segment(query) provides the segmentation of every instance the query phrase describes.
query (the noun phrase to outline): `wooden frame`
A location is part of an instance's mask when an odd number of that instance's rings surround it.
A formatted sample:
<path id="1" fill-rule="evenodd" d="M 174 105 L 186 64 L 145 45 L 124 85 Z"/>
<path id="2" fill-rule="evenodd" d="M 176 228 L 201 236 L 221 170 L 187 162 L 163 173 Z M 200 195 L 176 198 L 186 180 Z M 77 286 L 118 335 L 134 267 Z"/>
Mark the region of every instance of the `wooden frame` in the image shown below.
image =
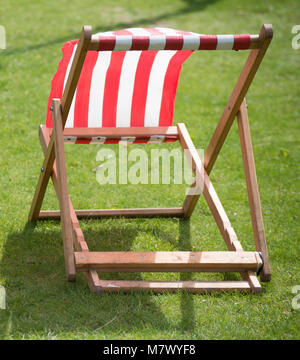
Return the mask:
<path id="1" fill-rule="evenodd" d="M 84 129 L 64 129 L 68 114 L 87 51 L 95 48 L 95 42 L 91 37 L 91 27 L 85 26 L 81 35 L 63 95 L 62 100 L 52 99 L 53 132 L 42 125 L 39 131 L 40 140 L 45 158 L 29 214 L 29 221 L 41 219 L 60 218 L 62 223 L 62 232 L 66 272 L 68 281 L 75 281 L 77 272 L 84 272 L 88 285 L 93 292 L 112 291 L 150 290 L 155 292 L 185 290 L 198 293 L 204 292 L 241 290 L 257 293 L 262 289 L 255 273 L 260 272 L 261 281 L 269 281 L 271 276 L 255 168 L 245 97 L 251 83 L 271 41 L 273 33 L 271 25 L 263 25 L 259 35 L 251 36 L 251 51 L 205 153 L 203 163 L 200 158 L 184 124 L 169 127 L 147 128 L 120 128 L 114 129 L 106 128 Z M 166 216 L 190 218 L 200 195 L 191 193 L 187 195 L 182 207 L 173 208 L 79 210 L 75 211 L 68 193 L 64 145 L 64 136 L 92 137 L 97 136 L 150 136 L 152 135 L 166 135 L 178 138 L 194 172 L 197 186 L 201 186 L 203 195 L 213 215 L 222 236 L 228 248 L 227 252 L 94 252 L 90 252 L 79 224 L 78 218 L 95 217 L 139 217 Z M 209 175 L 235 118 L 237 117 L 254 237 L 256 251 L 246 253 L 242 247 L 209 178 Z M 192 271 L 211 272 L 240 272 L 243 281 L 223 281 L 211 282 L 188 281 L 166 282 L 100 280 L 97 273 L 106 271 L 115 272 L 173 271 L 178 272 Z M 50 176 L 53 182 L 60 206 L 60 211 L 41 211 L 41 207 Z"/>

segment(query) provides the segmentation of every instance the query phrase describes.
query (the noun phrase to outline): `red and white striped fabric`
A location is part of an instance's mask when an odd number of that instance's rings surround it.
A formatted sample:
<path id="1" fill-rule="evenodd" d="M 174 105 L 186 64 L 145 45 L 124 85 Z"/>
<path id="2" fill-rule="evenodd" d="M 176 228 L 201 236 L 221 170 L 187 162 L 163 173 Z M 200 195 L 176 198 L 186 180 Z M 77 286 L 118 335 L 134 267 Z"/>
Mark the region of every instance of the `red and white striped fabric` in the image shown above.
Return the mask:
<path id="1" fill-rule="evenodd" d="M 238 44 L 245 47 L 250 40 L 245 36 L 224 35 L 210 36 L 205 36 L 189 32 L 157 27 L 158 28 L 134 28 L 97 34 L 92 37 L 99 39 L 99 51 L 88 51 L 69 113 L 66 124 L 66 128 L 76 128 L 87 127 L 91 128 L 112 127 L 145 127 L 168 126 L 172 125 L 175 98 L 178 80 L 182 64 L 191 55 L 193 50 L 205 48 L 213 49 L 234 49 Z M 53 79 L 48 104 L 46 124 L 48 128 L 52 128 L 52 115 L 50 108 L 51 98 L 61 98 L 66 83 L 77 46 L 78 39 L 64 44 L 62 49 L 63 57 L 58 66 L 58 70 Z M 107 139 L 101 138 L 91 139 L 66 139 L 66 141 L 78 143 L 117 143 L 121 138 Z M 165 141 L 176 141 L 176 138 L 160 138 L 152 138 L 128 139 L 133 142 Z"/>
<path id="2" fill-rule="evenodd" d="M 141 50 L 227 50 L 244 50 L 249 49 L 251 42 L 251 38 L 249 34 L 235 35 L 205 35 L 189 32 L 164 28 L 156 28 L 152 29 L 129 29 L 118 32 L 108 32 L 94 35 L 93 40 L 98 43 L 98 51 L 118 51 Z M 133 34 L 131 30 L 138 30 L 138 34 Z"/>

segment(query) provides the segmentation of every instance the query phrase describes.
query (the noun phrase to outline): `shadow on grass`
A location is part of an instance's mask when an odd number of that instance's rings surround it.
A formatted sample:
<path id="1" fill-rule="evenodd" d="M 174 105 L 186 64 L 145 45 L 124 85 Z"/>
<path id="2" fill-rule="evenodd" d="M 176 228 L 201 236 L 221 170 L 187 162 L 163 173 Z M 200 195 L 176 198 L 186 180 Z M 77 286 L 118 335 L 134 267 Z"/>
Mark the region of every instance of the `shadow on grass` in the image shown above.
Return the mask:
<path id="1" fill-rule="evenodd" d="M 168 19 L 176 16 L 188 14 L 194 12 L 203 11 L 207 6 L 212 5 L 219 0 L 184 0 L 185 6 L 182 8 L 173 12 L 169 12 L 155 16 L 138 19 L 136 21 L 128 22 L 121 22 L 113 24 L 109 24 L 101 26 L 93 26 L 93 33 L 109 31 L 140 26 L 145 27 Z M 79 38 L 80 34 L 80 30 L 79 32 L 71 33 L 65 36 L 59 37 L 44 43 L 29 45 L 29 46 L 12 49 L 7 49 L 3 55 L 7 56 L 39 49 L 48 46 L 54 45 L 59 43 L 63 44 L 64 42 L 69 41 L 73 39 Z"/>
<path id="2" fill-rule="evenodd" d="M 90 292 L 82 274 L 78 274 L 76 283 L 68 283 L 65 277 L 63 251 L 60 226 L 58 222 L 50 221 L 36 224 L 27 224 L 23 231 L 11 233 L 6 240 L 1 265 L 1 272 L 5 281 L 8 311 L 0 313 L 0 338 L 19 337 L 46 337 L 65 336 L 70 332 L 70 336 L 87 337 L 97 336 L 101 338 L 106 336 L 121 337 L 131 334 L 136 337 L 139 331 L 146 328 L 155 337 L 155 331 L 169 330 L 171 328 L 182 331 L 191 331 L 194 327 L 194 318 L 193 295 L 181 292 L 180 303 L 181 321 L 175 322 L 168 320 L 168 314 L 161 310 L 160 301 L 160 295 L 155 295 L 151 293 L 133 292 L 128 294 L 120 293 L 103 293 L 98 296 Z M 96 220 L 83 224 L 87 242 L 91 250 L 105 251 L 114 250 L 131 250 L 133 241 L 138 234 L 152 232 L 163 241 L 172 241 L 170 233 L 165 232 L 150 222 L 141 226 L 142 222 L 133 220 L 126 221 L 127 226 L 118 226 L 118 220 L 107 223 Z M 169 219 L 179 225 L 179 236 L 176 242 L 178 250 L 191 250 L 189 220 Z M 119 279 L 126 278 L 142 279 L 141 274 L 117 274 Z M 189 275 L 183 274 L 180 279 L 188 279 Z M 106 278 L 115 275 L 103 274 Z"/>

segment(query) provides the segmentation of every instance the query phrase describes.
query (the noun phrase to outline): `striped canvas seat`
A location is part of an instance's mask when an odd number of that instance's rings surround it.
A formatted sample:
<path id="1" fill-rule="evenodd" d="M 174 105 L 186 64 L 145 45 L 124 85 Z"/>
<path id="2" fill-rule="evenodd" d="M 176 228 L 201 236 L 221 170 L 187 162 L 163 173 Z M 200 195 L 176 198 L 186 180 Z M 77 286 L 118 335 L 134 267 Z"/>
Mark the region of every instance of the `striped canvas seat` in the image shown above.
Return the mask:
<path id="1" fill-rule="evenodd" d="M 149 127 L 168 126 L 172 125 L 175 99 L 178 80 L 182 64 L 191 55 L 193 50 L 202 49 L 212 50 L 225 49 L 244 49 L 250 46 L 250 35 L 235 35 L 207 36 L 183 31 L 164 28 L 132 28 L 124 30 L 96 34 L 92 37 L 99 39 L 98 51 L 89 51 L 86 57 L 67 120 L 65 128 L 140 127 Z M 46 127 L 52 128 L 52 115 L 50 109 L 51 98 L 61 98 L 77 46 L 78 40 L 74 40 L 64 44 L 62 49 L 63 57 L 58 66 L 58 70 L 53 79 L 48 104 Z M 81 139 L 77 137 L 67 137 L 65 142 L 76 143 L 116 143 L 123 139 L 131 142 L 162 142 L 176 141 L 177 137 L 146 137 L 121 139 L 120 137 L 106 138 L 101 136 L 90 139 Z"/>

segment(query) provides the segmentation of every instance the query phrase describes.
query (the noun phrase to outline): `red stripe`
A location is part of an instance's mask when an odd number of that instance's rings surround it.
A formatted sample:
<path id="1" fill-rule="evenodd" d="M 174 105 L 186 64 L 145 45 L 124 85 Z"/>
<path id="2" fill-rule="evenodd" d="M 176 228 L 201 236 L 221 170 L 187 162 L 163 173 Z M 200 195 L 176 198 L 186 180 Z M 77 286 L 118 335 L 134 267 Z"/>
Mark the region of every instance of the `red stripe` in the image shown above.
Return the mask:
<path id="1" fill-rule="evenodd" d="M 148 50 L 149 46 L 149 37 L 147 36 L 134 35 L 134 31 L 132 34 L 131 32 L 132 37 L 132 41 L 131 50 Z"/>
<path id="2" fill-rule="evenodd" d="M 64 81 L 68 65 L 70 61 L 73 51 L 74 47 L 78 41 L 70 43 L 72 42 L 65 43 L 62 49 L 63 54 L 63 58 L 59 61 L 58 69 L 52 80 L 51 85 L 51 89 L 50 94 L 48 100 L 47 110 L 46 123 L 46 128 L 52 128 L 52 113 L 50 110 L 51 102 L 53 98 L 57 98 L 61 99 L 62 97 Z"/>
<path id="3" fill-rule="evenodd" d="M 182 64 L 193 52 L 191 51 L 178 51 L 171 59 L 168 66 L 165 76 L 162 96 L 160 113 L 159 122 L 159 126 L 168 126 L 172 125 L 175 99 L 178 81 Z"/>
<path id="4" fill-rule="evenodd" d="M 110 64 L 107 70 L 106 77 L 105 85 L 103 102 L 102 125 L 104 127 L 116 127 L 116 114 L 118 94 L 120 78 L 122 66 L 124 58 L 126 51 L 117 51 L 111 53 L 111 57 Z"/>
<path id="5" fill-rule="evenodd" d="M 148 143 L 150 141 L 150 137 L 139 137 L 135 139 L 136 140 L 132 142 L 134 143 Z M 176 142 L 179 138 L 175 136 L 167 136 L 160 142 Z"/>
<path id="6" fill-rule="evenodd" d="M 217 46 L 217 36 L 215 35 L 207 35 L 203 36 L 200 36 L 200 45 L 199 50 L 215 50 Z"/>
<path id="7" fill-rule="evenodd" d="M 116 42 L 115 36 L 99 36 L 99 40 L 98 51 L 110 51 L 114 50 L 115 44 L 115 40 Z"/>
<path id="8" fill-rule="evenodd" d="M 171 142 L 175 142 L 180 139 L 177 137 L 173 137 L 169 136 L 171 137 L 166 137 L 164 141 L 162 142 L 168 142 L 166 143 Z"/>
<path id="9" fill-rule="evenodd" d="M 99 53 L 94 51 L 87 52 L 87 54 L 80 77 L 78 82 L 76 96 L 74 114 L 74 128 L 81 127 L 88 127 L 88 120 L 89 102 L 91 81 L 94 67 L 96 63 Z"/>
<path id="10" fill-rule="evenodd" d="M 145 107 L 146 105 L 147 94 L 149 78 L 150 73 L 157 51 L 149 51 L 141 53 L 137 67 L 135 77 L 135 81 L 132 99 L 131 116 L 131 126 L 144 126 Z"/>
<path id="11" fill-rule="evenodd" d="M 147 143 L 150 139 L 150 137 L 136 137 L 136 139 L 132 142 L 135 143 Z"/>
<path id="12" fill-rule="evenodd" d="M 77 138 L 77 139 L 75 143 L 76 144 L 89 144 L 91 140 L 90 138 Z"/>
<path id="13" fill-rule="evenodd" d="M 167 36 L 166 39 L 165 50 L 181 50 L 183 45 L 183 37 L 181 36 Z"/>
<path id="14" fill-rule="evenodd" d="M 117 144 L 121 141 L 121 137 L 113 137 L 115 138 L 111 137 L 108 137 L 104 143 L 105 144 Z"/>
<path id="15" fill-rule="evenodd" d="M 142 36 L 134 36 L 133 35 L 132 40 L 131 50 L 148 50 L 149 46 L 149 37 L 145 36 L 141 37 Z"/>
<path id="16" fill-rule="evenodd" d="M 236 50 L 242 50 L 249 49 L 251 42 L 251 38 L 249 34 L 245 34 L 241 35 L 234 35 L 234 44 L 233 49 Z"/>
<path id="17" fill-rule="evenodd" d="M 133 34 L 129 31 L 125 29 L 121 30 L 113 31 L 113 34 L 116 35 L 131 35 Z"/>

